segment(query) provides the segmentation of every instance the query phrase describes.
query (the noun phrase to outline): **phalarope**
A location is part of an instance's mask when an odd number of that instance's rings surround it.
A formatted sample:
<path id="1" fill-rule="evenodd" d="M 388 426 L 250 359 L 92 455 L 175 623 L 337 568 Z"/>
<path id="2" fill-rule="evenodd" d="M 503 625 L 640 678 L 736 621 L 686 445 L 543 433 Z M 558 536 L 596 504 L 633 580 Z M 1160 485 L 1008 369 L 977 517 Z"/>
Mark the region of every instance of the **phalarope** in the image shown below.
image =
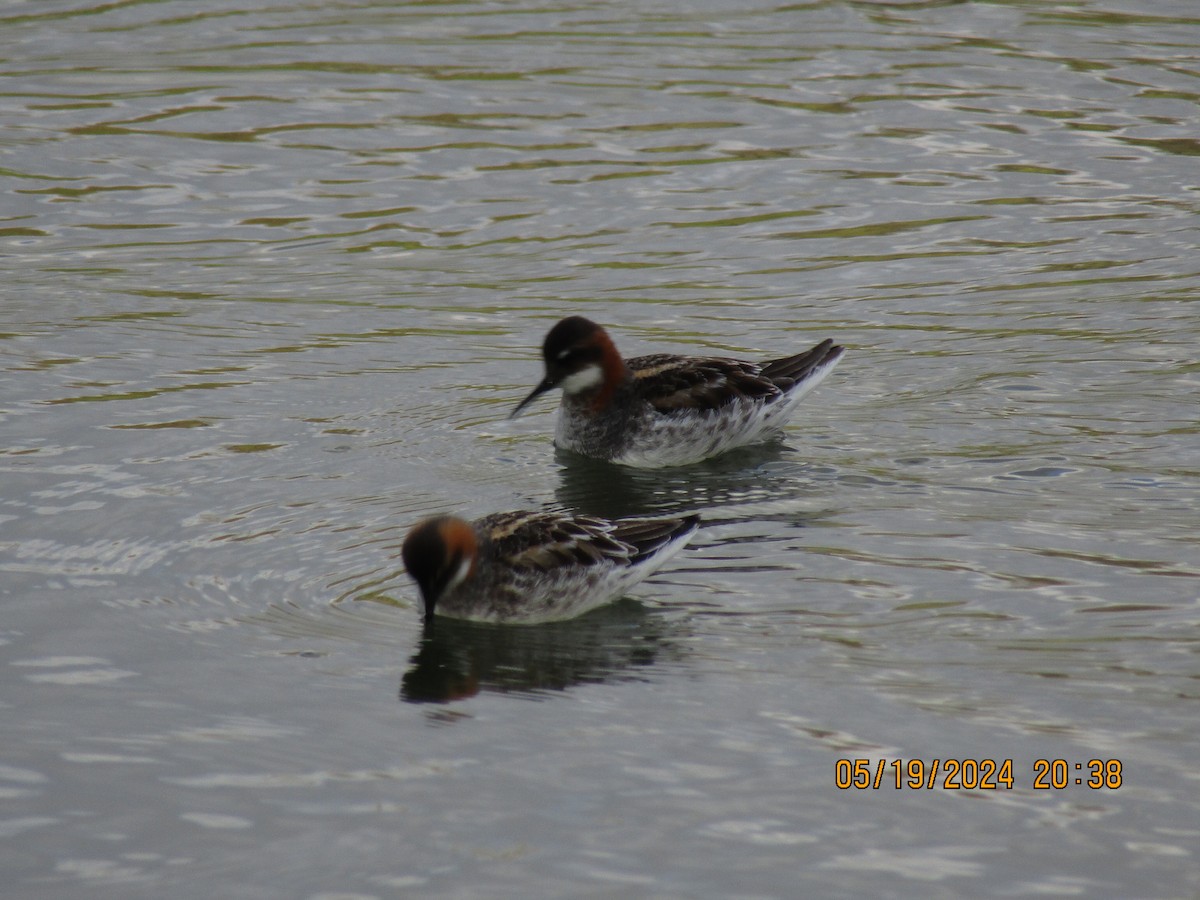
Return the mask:
<path id="1" fill-rule="evenodd" d="M 500 623 L 530 624 L 571 618 L 619 597 L 658 568 L 685 545 L 698 526 L 700 517 L 607 519 L 545 512 L 517 511 L 490 515 L 472 522 L 451 516 L 432 517 L 413 528 L 402 545 L 403 564 L 420 588 L 427 623 L 435 615 Z"/>
<path id="2" fill-rule="evenodd" d="M 546 376 L 509 416 L 514 417 L 538 396 L 558 386 L 564 391 L 556 432 L 555 445 L 592 457 L 629 466 L 660 467 L 692 463 L 766 438 L 781 428 L 800 400 L 829 375 L 845 351 L 828 338 L 805 352 L 761 364 L 724 358 L 657 354 L 624 360 L 603 327 L 581 316 L 563 318 L 548 332 L 542 348 Z"/>

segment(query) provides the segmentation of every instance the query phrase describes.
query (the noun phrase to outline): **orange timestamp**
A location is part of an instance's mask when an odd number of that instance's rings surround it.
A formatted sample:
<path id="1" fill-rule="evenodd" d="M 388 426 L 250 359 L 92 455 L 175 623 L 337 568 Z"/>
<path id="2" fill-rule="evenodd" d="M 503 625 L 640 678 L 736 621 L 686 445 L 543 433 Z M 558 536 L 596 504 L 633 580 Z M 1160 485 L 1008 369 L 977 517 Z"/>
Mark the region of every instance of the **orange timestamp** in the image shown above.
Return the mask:
<path id="1" fill-rule="evenodd" d="M 874 761 L 867 759 L 837 759 L 835 766 L 835 787 L 842 790 L 857 789 L 862 790 L 892 787 L 897 790 L 904 789 L 993 790 L 1012 789 L 1018 785 L 1012 759 L 935 758 L 930 760 L 881 759 Z M 1061 790 L 1073 785 L 1113 790 L 1123 785 L 1123 763 L 1117 759 L 1092 759 L 1076 762 L 1065 759 L 1037 759 L 1022 776 L 1032 776 L 1029 786 L 1035 790 Z"/>

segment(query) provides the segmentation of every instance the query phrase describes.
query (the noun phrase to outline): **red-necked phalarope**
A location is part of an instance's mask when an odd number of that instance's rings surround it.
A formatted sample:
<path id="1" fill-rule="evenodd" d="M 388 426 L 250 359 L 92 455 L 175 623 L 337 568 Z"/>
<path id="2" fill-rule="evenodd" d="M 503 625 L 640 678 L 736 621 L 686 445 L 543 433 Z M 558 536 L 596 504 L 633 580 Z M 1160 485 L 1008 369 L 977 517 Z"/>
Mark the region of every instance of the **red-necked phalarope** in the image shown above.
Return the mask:
<path id="1" fill-rule="evenodd" d="M 423 597 L 426 622 L 434 615 L 500 623 L 530 624 L 571 618 L 619 597 L 653 572 L 683 547 L 699 525 L 699 516 L 655 519 L 604 519 L 555 513 L 519 511 L 495 514 L 470 522 L 451 516 L 436 517 L 418 524 L 408 535 L 401 550 L 404 566 L 417 583 Z"/>
<path id="2" fill-rule="evenodd" d="M 623 360 L 604 328 L 581 316 L 572 316 L 559 321 L 547 334 L 543 347 L 546 376 L 512 412 L 513 417 L 538 396 L 558 386 L 564 391 L 556 432 L 555 445 L 589 456 L 629 466 L 656 467 L 688 464 L 764 439 L 781 428 L 798 403 L 832 371 L 845 351 L 828 339 L 802 353 L 761 364 L 721 358 L 658 354 Z"/>

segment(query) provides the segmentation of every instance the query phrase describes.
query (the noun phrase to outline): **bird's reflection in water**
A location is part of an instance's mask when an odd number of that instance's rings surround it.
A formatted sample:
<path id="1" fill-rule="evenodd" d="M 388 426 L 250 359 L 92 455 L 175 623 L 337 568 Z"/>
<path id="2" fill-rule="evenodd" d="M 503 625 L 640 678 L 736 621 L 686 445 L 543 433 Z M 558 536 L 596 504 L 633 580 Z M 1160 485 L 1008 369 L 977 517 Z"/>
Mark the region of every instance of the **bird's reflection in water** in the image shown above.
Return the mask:
<path id="1" fill-rule="evenodd" d="M 628 516 L 671 515 L 700 511 L 707 525 L 722 519 L 721 508 L 728 508 L 731 519 L 741 518 L 736 507 L 750 507 L 765 501 L 811 498 L 819 472 L 789 456 L 789 447 L 781 439 L 743 448 L 688 466 L 657 469 L 640 469 L 592 460 L 560 449 L 555 455 L 562 468 L 555 499 L 564 509 L 609 518 Z"/>
<path id="2" fill-rule="evenodd" d="M 666 660 L 681 660 L 683 653 L 678 640 L 683 626 L 651 611 L 636 601 L 624 599 L 572 620 L 539 625 L 503 626 L 436 617 L 426 624 L 420 644 L 401 680 L 400 699 L 411 703 L 450 702 L 471 697 L 482 691 L 536 693 L 561 691 L 575 685 L 642 678 L 647 667 Z"/>

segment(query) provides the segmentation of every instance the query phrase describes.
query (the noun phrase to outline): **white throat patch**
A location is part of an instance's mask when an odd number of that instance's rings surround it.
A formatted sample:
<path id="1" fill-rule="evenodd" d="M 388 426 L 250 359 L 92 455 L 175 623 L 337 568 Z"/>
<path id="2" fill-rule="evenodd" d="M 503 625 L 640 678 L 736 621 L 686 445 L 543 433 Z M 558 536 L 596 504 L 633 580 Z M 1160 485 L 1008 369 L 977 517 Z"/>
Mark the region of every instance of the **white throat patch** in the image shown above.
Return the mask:
<path id="1" fill-rule="evenodd" d="M 452 591 L 460 585 L 466 578 L 470 571 L 473 560 L 471 556 L 466 556 L 460 563 L 458 568 L 446 585 L 442 593 L 444 595 Z"/>
<path id="2" fill-rule="evenodd" d="M 592 364 L 562 379 L 561 384 L 564 393 L 572 395 L 589 390 L 601 384 L 603 380 L 603 372 L 599 365 Z"/>

